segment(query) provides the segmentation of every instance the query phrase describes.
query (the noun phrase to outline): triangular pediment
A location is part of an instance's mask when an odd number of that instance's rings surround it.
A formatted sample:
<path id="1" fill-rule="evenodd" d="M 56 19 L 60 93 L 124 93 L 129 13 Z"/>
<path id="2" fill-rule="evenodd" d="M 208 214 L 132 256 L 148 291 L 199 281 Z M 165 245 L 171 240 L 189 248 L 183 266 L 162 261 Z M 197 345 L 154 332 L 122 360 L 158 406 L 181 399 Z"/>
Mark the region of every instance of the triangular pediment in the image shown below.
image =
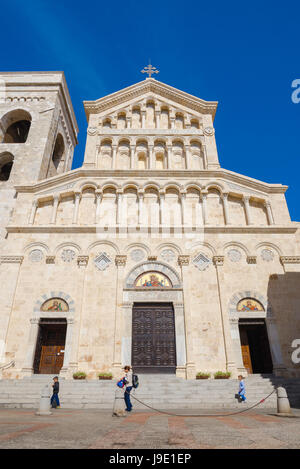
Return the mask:
<path id="1" fill-rule="evenodd" d="M 184 108 L 189 111 L 194 111 L 201 114 L 211 114 L 213 119 L 214 118 L 218 102 L 212 101 L 206 101 L 151 78 L 147 79 L 133 85 L 94 101 L 84 101 L 85 112 L 88 120 L 90 114 L 103 114 L 106 112 L 112 112 L 120 110 L 123 106 L 132 105 L 139 101 L 146 99 L 156 98 L 163 104 L 168 104 L 172 103 L 176 108 L 176 105 Z"/>

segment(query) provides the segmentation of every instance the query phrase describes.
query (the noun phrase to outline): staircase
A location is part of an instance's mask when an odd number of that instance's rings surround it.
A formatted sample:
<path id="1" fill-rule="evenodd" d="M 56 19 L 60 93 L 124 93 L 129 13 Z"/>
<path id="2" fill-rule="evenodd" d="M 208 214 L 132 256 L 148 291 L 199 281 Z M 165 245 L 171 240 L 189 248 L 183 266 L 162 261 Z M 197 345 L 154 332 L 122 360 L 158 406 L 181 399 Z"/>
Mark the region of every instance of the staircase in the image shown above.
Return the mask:
<path id="1" fill-rule="evenodd" d="M 140 384 L 138 389 L 132 391 L 132 402 L 135 409 L 148 409 L 133 399 L 135 397 L 152 407 L 163 410 L 172 409 L 241 409 L 246 408 L 258 402 L 272 392 L 276 386 L 283 385 L 287 391 L 291 407 L 300 407 L 300 379 L 277 378 L 272 375 L 252 375 L 245 379 L 247 403 L 238 403 L 235 395 L 238 390 L 238 379 L 222 380 L 184 380 L 173 375 L 139 375 Z M 68 380 L 61 378 L 59 398 L 64 409 L 112 409 L 116 390 L 116 380 L 109 381 L 103 380 Z M 51 388 L 53 375 L 36 375 L 20 380 L 0 380 L 0 408 L 38 408 L 42 389 L 47 385 Z M 259 407 L 276 409 L 276 392 L 263 403 Z"/>

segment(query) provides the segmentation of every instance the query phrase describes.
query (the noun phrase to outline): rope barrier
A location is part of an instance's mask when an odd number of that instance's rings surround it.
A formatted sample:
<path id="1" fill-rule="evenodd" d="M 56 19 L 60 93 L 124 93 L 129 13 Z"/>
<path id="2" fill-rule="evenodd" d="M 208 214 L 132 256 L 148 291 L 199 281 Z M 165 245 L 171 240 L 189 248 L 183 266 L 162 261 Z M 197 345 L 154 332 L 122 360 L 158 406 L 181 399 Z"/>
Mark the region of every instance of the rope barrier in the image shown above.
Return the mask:
<path id="1" fill-rule="evenodd" d="M 149 408 L 150 409 L 162 414 L 179 417 L 224 417 L 228 416 L 235 415 L 246 412 L 256 407 L 267 400 L 268 398 L 276 392 L 276 387 L 271 393 L 261 400 L 255 404 L 245 409 L 234 412 L 223 414 L 199 414 L 195 415 L 187 414 L 178 414 L 159 410 L 153 407 L 146 404 L 135 397 L 135 396 L 131 395 L 131 397 L 141 404 Z M 126 393 L 130 395 L 130 392 L 125 391 Z"/>

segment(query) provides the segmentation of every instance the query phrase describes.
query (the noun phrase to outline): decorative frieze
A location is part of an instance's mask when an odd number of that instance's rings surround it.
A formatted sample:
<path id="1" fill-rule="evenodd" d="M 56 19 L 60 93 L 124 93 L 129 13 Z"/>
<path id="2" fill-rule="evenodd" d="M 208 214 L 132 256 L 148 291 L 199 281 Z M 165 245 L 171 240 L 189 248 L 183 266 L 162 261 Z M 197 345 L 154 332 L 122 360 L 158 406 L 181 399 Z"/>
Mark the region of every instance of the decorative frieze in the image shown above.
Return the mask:
<path id="1" fill-rule="evenodd" d="M 17 256 L 10 255 L 6 256 L 1 256 L 0 259 L 0 264 L 3 263 L 17 263 L 21 264 L 23 262 L 24 256 Z"/>
<path id="2" fill-rule="evenodd" d="M 300 256 L 281 256 L 280 259 L 281 263 L 284 264 L 299 264 L 300 262 Z"/>

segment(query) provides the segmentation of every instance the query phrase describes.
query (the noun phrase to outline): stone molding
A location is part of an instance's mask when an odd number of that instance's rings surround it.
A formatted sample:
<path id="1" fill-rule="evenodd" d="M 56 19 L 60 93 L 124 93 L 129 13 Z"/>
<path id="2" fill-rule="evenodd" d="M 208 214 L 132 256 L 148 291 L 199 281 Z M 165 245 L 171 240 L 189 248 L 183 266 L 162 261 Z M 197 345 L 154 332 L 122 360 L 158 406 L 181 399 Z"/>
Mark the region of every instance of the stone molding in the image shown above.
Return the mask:
<path id="1" fill-rule="evenodd" d="M 46 256 L 46 264 L 55 264 L 55 256 L 48 256 L 50 255 Z"/>
<path id="2" fill-rule="evenodd" d="M 300 264 L 300 256 L 280 256 L 280 260 L 283 265 L 286 264 Z"/>
<path id="3" fill-rule="evenodd" d="M 224 262 L 224 256 L 220 255 L 216 255 L 218 256 L 213 256 L 213 262 L 215 266 L 223 266 Z"/>
<path id="4" fill-rule="evenodd" d="M 24 257 L 25 256 L 19 256 L 9 255 L 7 256 L 0 256 L 0 264 L 5 263 L 13 263 L 22 264 Z"/>
<path id="5" fill-rule="evenodd" d="M 115 259 L 115 263 L 119 268 L 119 266 L 124 267 L 126 266 L 127 258 L 127 256 L 125 255 L 116 255 Z"/>
<path id="6" fill-rule="evenodd" d="M 257 262 L 257 256 L 247 256 L 247 263 L 250 264 L 256 264 Z"/>
<path id="7" fill-rule="evenodd" d="M 77 263 L 79 267 L 82 266 L 87 266 L 89 258 L 89 256 L 87 255 L 79 255 L 77 258 Z"/>
<path id="8" fill-rule="evenodd" d="M 190 255 L 179 255 L 178 258 L 178 263 L 181 267 L 184 266 L 188 266 L 190 262 Z"/>

